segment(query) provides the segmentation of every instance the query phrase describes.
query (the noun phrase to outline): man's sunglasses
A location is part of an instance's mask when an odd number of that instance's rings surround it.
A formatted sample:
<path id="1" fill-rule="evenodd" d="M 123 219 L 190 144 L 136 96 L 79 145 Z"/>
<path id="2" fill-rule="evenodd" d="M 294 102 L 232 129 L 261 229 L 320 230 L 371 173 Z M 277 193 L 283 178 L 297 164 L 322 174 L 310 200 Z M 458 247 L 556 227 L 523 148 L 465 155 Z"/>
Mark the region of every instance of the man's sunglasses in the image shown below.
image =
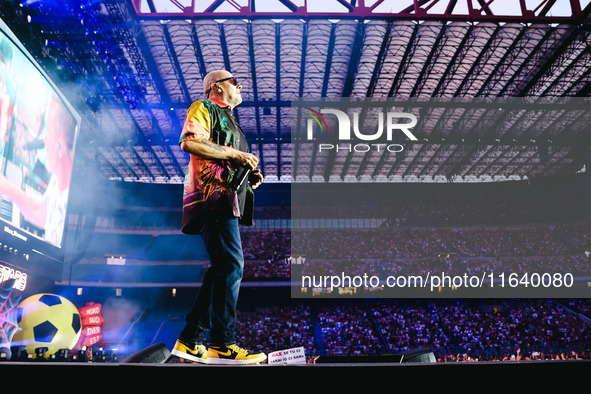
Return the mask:
<path id="1" fill-rule="evenodd" d="M 236 78 L 234 77 L 230 77 L 222 79 L 215 81 L 215 83 L 217 83 L 226 81 L 230 81 L 232 85 L 237 86 L 238 86 L 238 83 Z"/>

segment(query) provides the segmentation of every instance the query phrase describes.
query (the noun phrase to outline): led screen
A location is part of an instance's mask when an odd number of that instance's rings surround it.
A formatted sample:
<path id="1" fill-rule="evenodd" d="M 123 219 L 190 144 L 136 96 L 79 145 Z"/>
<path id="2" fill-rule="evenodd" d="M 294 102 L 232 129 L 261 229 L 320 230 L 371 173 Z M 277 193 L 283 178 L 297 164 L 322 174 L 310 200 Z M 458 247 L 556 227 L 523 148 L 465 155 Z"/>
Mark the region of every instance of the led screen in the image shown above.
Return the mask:
<path id="1" fill-rule="evenodd" d="M 74 156 L 74 148 L 80 120 L 78 115 L 46 75 L 7 28 L 1 22 L 0 42 L 0 218 L 3 222 L 1 232 L 7 232 L 22 239 L 32 237 L 58 248 L 62 248 Z"/>

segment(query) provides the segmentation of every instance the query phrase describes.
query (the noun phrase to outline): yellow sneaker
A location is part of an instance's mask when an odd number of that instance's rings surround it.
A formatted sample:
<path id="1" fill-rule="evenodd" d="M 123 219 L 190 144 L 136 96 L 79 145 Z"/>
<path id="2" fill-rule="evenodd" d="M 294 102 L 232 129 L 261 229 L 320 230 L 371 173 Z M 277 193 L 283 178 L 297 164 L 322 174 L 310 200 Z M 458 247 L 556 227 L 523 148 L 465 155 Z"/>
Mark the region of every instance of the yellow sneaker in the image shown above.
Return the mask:
<path id="1" fill-rule="evenodd" d="M 177 340 L 171 352 L 172 355 L 192 361 L 205 364 L 207 363 L 208 356 L 208 352 L 204 345 L 190 344 L 180 340 Z"/>
<path id="2" fill-rule="evenodd" d="M 263 353 L 253 353 L 234 344 L 226 346 L 210 346 L 208 349 L 207 356 L 208 364 L 238 365 L 244 365 L 260 363 L 268 357 Z"/>

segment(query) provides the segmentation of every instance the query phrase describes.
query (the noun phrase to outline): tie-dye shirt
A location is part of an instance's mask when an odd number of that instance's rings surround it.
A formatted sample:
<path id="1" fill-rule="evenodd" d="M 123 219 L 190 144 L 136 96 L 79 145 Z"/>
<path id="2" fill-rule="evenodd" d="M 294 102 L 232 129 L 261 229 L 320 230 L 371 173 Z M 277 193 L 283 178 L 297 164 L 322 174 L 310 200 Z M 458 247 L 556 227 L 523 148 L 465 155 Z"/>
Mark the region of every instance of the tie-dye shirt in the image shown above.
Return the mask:
<path id="1" fill-rule="evenodd" d="M 203 229 L 204 219 L 208 217 L 238 217 L 241 225 L 253 225 L 252 216 L 254 198 L 252 188 L 245 182 L 236 193 L 231 192 L 228 187 L 235 173 L 235 169 L 228 160 L 214 160 L 206 159 L 191 154 L 184 183 L 182 231 L 187 234 L 199 234 Z M 194 101 L 187 113 L 179 144 L 185 141 L 206 139 L 219 145 L 228 146 L 247 152 L 249 151 L 248 144 L 242 130 L 232 115 L 229 106 L 215 99 Z"/>

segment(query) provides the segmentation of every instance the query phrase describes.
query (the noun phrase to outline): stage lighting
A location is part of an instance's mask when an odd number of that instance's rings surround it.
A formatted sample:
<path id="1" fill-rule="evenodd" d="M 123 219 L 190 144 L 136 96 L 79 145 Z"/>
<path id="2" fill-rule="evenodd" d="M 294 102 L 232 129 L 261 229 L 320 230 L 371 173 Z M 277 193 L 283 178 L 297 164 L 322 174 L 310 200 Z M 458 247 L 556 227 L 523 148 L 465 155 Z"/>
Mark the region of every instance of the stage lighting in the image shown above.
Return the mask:
<path id="1" fill-rule="evenodd" d="M 30 24 L 37 24 L 42 25 L 46 20 L 46 18 L 43 18 L 43 17 L 31 14 L 27 14 L 27 22 Z"/>
<path id="2" fill-rule="evenodd" d="M 28 353 L 25 346 L 14 346 L 16 347 L 11 347 L 11 360 L 18 361 L 25 361 L 32 360 L 33 356 L 33 355 Z"/>
<path id="3" fill-rule="evenodd" d="M 48 39 L 46 39 L 44 43 L 46 47 L 51 47 L 55 48 L 60 49 L 61 47 L 59 43 Z"/>
<path id="4" fill-rule="evenodd" d="M 113 350 L 107 350 L 109 351 L 105 351 L 104 356 L 105 362 L 116 362 L 118 361 L 118 357 Z"/>
<path id="5" fill-rule="evenodd" d="M 50 360 L 53 361 L 67 361 L 69 352 L 69 349 L 60 349 L 55 353 L 50 356 Z"/>
<path id="6" fill-rule="evenodd" d="M 84 25 L 88 25 L 89 23 L 89 19 L 91 18 L 88 13 L 88 12 L 83 11 L 78 14 L 79 19 L 81 24 Z M 91 20 L 90 23 L 92 22 Z"/>
<path id="7" fill-rule="evenodd" d="M 93 361 L 104 362 L 105 360 L 104 351 L 103 353 L 103 348 L 99 348 L 96 352 L 93 352 Z"/>
<path id="8" fill-rule="evenodd" d="M 82 362 L 84 362 L 88 361 L 88 357 L 85 345 L 81 350 L 78 351 L 76 356 L 72 359 Z"/>
<path id="9" fill-rule="evenodd" d="M 40 348 L 35 348 L 35 354 L 37 359 L 45 359 L 45 354 L 47 353 L 48 349 L 47 347 L 38 347 Z"/>
<path id="10" fill-rule="evenodd" d="M 100 44 L 97 46 L 96 53 L 99 56 L 101 56 L 107 53 L 107 48 L 103 45 Z"/>

